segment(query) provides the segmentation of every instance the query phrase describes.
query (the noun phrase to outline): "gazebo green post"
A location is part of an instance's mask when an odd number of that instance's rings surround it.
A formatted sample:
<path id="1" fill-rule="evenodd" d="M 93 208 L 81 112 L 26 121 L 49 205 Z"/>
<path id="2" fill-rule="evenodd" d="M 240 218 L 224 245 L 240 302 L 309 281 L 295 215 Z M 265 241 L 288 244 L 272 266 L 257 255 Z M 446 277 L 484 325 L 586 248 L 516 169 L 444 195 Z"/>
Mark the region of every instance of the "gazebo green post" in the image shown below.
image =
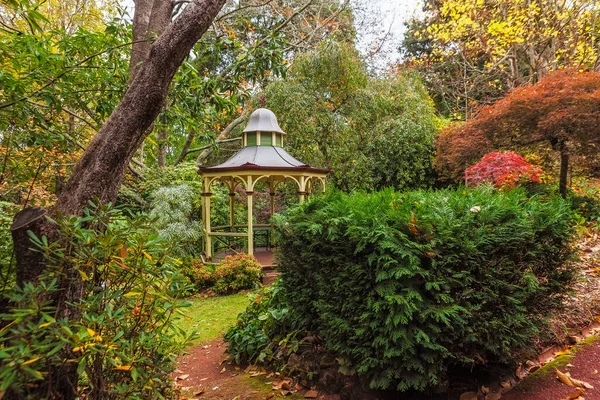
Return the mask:
<path id="1" fill-rule="evenodd" d="M 253 246 L 254 248 L 253 235 L 253 185 L 252 176 L 248 176 L 246 189 L 247 199 L 248 213 L 247 230 L 248 238 L 247 243 L 248 247 L 247 252 L 249 255 L 253 255 Z"/>
<path id="2" fill-rule="evenodd" d="M 231 178 L 230 184 L 228 185 L 230 190 L 229 191 L 229 205 L 230 211 L 230 232 L 234 232 L 235 230 L 234 212 L 234 205 L 235 189 L 237 185 L 235 183 L 234 178 Z"/>
<path id="3" fill-rule="evenodd" d="M 275 245 L 274 244 L 274 236 L 272 233 L 274 229 L 274 225 L 273 218 L 275 208 L 274 205 L 274 198 L 276 194 L 275 190 L 276 188 L 276 182 L 275 182 L 273 177 L 271 177 L 269 188 L 270 202 L 270 231 L 271 233 L 270 242 L 267 238 L 267 244 Z"/>
<path id="4" fill-rule="evenodd" d="M 204 180 L 204 190 L 202 194 L 203 198 L 204 207 L 203 208 L 203 219 L 206 236 L 205 245 L 205 252 L 207 259 L 212 259 L 212 247 L 211 226 L 211 222 L 210 199 L 212 195 L 210 191 L 210 182 L 206 177 Z"/>

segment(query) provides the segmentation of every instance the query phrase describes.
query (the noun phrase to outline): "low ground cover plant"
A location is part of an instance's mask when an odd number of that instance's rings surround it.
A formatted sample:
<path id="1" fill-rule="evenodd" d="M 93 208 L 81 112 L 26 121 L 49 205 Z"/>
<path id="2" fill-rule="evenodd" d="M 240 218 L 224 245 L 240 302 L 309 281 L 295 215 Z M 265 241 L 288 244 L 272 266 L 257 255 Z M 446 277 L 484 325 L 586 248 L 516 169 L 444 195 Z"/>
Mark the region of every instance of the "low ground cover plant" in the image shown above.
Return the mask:
<path id="1" fill-rule="evenodd" d="M 325 348 L 336 356 L 345 373 L 356 374 L 373 388 L 385 388 L 426 390 L 437 385 L 453 365 L 474 367 L 516 363 L 533 350 L 531 344 L 552 310 L 560 304 L 575 274 L 564 264 L 573 255 L 569 244 L 572 233 L 573 212 L 567 202 L 557 197 L 528 196 L 524 190 L 498 191 L 490 187 L 399 193 L 389 190 L 370 194 L 333 192 L 291 210 L 277 221 L 281 279 L 280 304 L 284 304 L 296 328 L 321 336 Z M 235 335 L 245 329 L 268 333 L 273 331 L 248 320 L 249 314 L 240 316 L 240 325 L 228 334 L 231 352 L 240 359 L 256 357 L 240 345 L 241 339 Z"/>

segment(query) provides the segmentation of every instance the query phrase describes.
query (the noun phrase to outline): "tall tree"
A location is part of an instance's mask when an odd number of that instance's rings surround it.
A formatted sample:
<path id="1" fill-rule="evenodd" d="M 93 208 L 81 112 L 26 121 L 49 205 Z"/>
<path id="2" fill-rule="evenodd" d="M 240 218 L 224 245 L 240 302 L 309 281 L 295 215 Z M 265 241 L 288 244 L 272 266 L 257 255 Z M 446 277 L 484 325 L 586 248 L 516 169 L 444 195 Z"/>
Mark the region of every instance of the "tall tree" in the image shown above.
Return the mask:
<path id="1" fill-rule="evenodd" d="M 175 73 L 196 42 L 207 30 L 223 5 L 225 0 L 193 0 L 166 29 L 151 47 L 148 57 L 143 61 L 120 103 L 93 139 L 78 162 L 50 214 L 79 215 L 92 198 L 104 203 L 114 201 L 127 166 L 161 109 L 167 96 L 169 86 Z M 45 268 L 41 255 L 31 251 L 26 231 L 30 230 L 38 236 L 45 235 L 50 241 L 57 240 L 56 226 L 44 218 L 45 210 L 37 208 L 27 208 L 17 215 L 12 228 L 17 258 L 17 274 L 19 282 L 34 281 Z M 76 387 L 77 377 L 76 366 L 67 364 L 51 368 L 41 384 L 31 390 L 31 394 L 40 398 L 51 398 L 74 399 L 77 394 Z M 78 314 L 76 303 L 82 287 L 81 277 L 65 265 L 67 279 L 62 281 L 60 293 L 56 301 L 58 318 L 75 318 Z M 64 349 L 66 357 L 72 349 Z M 14 396 L 7 392 L 8 399 Z"/>
<path id="2" fill-rule="evenodd" d="M 192 57 L 183 66 L 175 78 L 169 97 L 168 104 L 155 126 L 156 140 L 151 136 L 145 143 L 146 149 L 156 153 L 158 165 L 162 165 L 184 159 L 189 154 L 201 152 L 197 162 L 204 162 L 222 140 L 227 139 L 232 127 L 244 121 L 238 118 L 245 114 L 250 96 L 265 87 L 269 82 L 284 77 L 296 54 L 313 48 L 325 38 L 333 36 L 352 40 L 354 36 L 352 12 L 348 1 L 326 0 L 271 0 L 252 0 L 227 4 L 203 39 L 195 46 Z"/>
<path id="3" fill-rule="evenodd" d="M 416 73 L 402 72 L 383 78 L 372 78 L 368 76 L 365 64 L 352 44 L 326 41 L 315 50 L 301 55 L 296 58 L 287 79 L 271 83 L 264 91 L 265 105 L 276 113 L 281 126 L 288 134 L 283 143 L 292 153 L 311 165 L 332 168 L 333 184 L 343 190 L 364 189 L 368 190 L 391 186 L 401 189 L 426 187 L 432 183 L 432 173 L 433 139 L 437 131 L 435 112 L 432 103 Z"/>

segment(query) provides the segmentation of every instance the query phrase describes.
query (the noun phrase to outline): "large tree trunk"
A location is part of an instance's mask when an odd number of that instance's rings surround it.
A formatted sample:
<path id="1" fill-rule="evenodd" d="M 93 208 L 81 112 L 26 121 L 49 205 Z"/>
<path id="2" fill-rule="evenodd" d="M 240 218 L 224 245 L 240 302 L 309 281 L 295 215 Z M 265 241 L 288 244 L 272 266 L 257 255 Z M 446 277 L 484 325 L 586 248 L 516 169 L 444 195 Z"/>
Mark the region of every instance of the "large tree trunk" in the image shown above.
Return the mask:
<path id="1" fill-rule="evenodd" d="M 148 58 L 153 41 L 161 35 L 170 24 L 173 8 L 173 4 L 171 0 L 136 0 L 135 5 L 133 25 L 133 42 L 129 69 L 131 83 L 142 62 Z"/>
<path id="2" fill-rule="evenodd" d="M 98 199 L 102 204 L 115 200 L 127 166 L 163 106 L 173 76 L 193 46 L 206 31 L 226 0 L 194 0 L 188 6 L 151 47 L 147 58 L 139 67 L 125 95 L 110 117 L 94 137 L 75 167 L 56 204 L 49 214 L 80 215 L 90 200 Z M 27 209 L 17 215 L 12 228 L 15 245 L 19 283 L 26 281 L 35 281 L 45 268 L 39 253 L 28 251 L 31 246 L 26 234 L 27 230 L 31 230 L 39 236 L 46 235 L 50 241 L 58 239 L 56 227 L 45 219 L 42 210 Z M 77 375 L 74 367 L 50 369 L 42 384 L 29 389 L 33 398 L 64 399 L 74 399 L 77 394 Z M 57 318 L 76 318 L 77 309 L 68 304 L 80 298 L 82 285 L 76 274 L 70 274 L 67 268 L 67 278 L 61 282 L 60 298 L 56 299 Z M 9 390 L 5 395 L 4 399 L 21 398 L 18 394 Z M 71 349 L 65 349 L 66 355 Z"/>

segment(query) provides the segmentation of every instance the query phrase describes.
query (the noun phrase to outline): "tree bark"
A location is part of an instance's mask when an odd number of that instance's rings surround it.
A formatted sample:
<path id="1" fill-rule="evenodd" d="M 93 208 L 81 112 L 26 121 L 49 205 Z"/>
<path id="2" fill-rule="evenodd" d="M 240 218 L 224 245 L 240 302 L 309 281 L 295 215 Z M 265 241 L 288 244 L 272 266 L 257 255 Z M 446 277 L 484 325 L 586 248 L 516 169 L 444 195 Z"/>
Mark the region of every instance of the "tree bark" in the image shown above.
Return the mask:
<path id="1" fill-rule="evenodd" d="M 565 199 L 567 195 L 567 180 L 568 176 L 569 156 L 568 150 L 567 150 L 564 145 L 560 151 L 560 168 L 559 189 L 560 195 Z"/>
<path id="2" fill-rule="evenodd" d="M 147 134 L 149 128 L 162 108 L 173 76 L 198 39 L 204 34 L 226 0 L 193 0 L 151 47 L 148 58 L 141 64 L 122 100 L 106 122 L 94 137 L 74 169 L 50 215 L 80 215 L 90 200 L 96 199 L 103 203 L 115 201 L 126 169 L 136 150 Z M 46 235 L 50 242 L 59 239 L 56 226 L 43 218 L 44 210 L 26 209 L 15 217 L 12 231 L 15 244 L 17 271 L 21 281 L 36 281 L 45 268 L 44 263 L 39 254 L 28 250 L 32 246 L 26 234 L 27 230 L 33 231 L 37 236 Z M 74 366 L 66 369 L 58 367 L 50 369 L 42 382 L 28 390 L 31 396 L 38 398 L 70 400 L 77 396 L 77 374 Z M 81 295 L 82 281 L 66 267 L 66 277 L 61 283 L 60 298 L 53 300 L 57 309 L 56 318 L 72 318 L 77 316 L 76 304 Z M 22 398 L 21 394 L 8 390 L 4 399 Z M 65 349 L 66 355 L 71 349 Z"/>
<path id="3" fill-rule="evenodd" d="M 147 59 L 152 45 L 152 41 L 161 35 L 169 25 L 173 9 L 172 0 L 136 0 L 135 5 L 133 25 L 133 43 L 129 69 L 131 83 L 142 62 Z"/>
<path id="4" fill-rule="evenodd" d="M 166 155 L 168 136 L 168 131 L 164 128 L 160 128 L 157 133 L 157 165 L 161 168 L 166 166 Z"/>
<path id="5" fill-rule="evenodd" d="M 187 136 L 181 151 L 179 155 L 174 163 L 174 165 L 178 165 L 179 164 L 184 160 L 187 155 L 191 145 L 194 139 L 196 134 L 196 130 L 190 130 L 190 131 Z"/>

